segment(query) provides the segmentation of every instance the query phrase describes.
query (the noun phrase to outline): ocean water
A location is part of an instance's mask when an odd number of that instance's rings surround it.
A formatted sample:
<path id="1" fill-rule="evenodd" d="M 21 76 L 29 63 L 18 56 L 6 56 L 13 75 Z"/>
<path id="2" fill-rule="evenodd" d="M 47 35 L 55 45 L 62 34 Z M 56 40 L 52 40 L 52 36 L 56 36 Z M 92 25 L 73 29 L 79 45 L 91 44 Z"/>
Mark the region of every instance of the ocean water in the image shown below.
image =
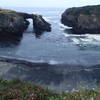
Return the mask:
<path id="1" fill-rule="evenodd" d="M 91 65 L 100 64 L 100 35 L 96 35 L 92 33 L 92 35 L 88 34 L 82 35 L 74 35 L 69 32 L 66 28 L 69 29 L 69 28 L 65 26 L 60 23 L 61 14 L 63 13 L 65 9 L 63 8 L 10 8 L 8 9 L 13 9 L 19 11 L 27 12 L 30 13 L 34 13 L 43 15 L 46 20 L 52 25 L 52 31 L 50 32 L 45 32 L 39 36 L 36 36 L 35 32 L 34 34 L 33 32 L 32 25 L 32 21 L 29 19 L 31 23 L 28 29 L 27 30 L 23 35 L 23 36 L 19 42 L 15 44 L 11 43 L 9 46 L 5 46 L 1 44 L 0 51 L 0 56 L 12 57 L 20 59 L 29 60 L 33 62 L 44 62 L 53 64 L 62 63 L 78 65 Z"/>
<path id="2" fill-rule="evenodd" d="M 65 26 L 61 24 L 60 20 L 61 18 L 61 14 L 64 12 L 65 8 L 17 8 L 9 7 L 9 9 L 30 13 L 41 14 L 52 26 L 52 31 L 50 32 L 44 32 L 43 34 L 37 35 L 33 32 L 32 20 L 29 19 L 30 23 L 29 27 L 28 28 L 23 34 L 24 35 L 17 40 L 19 41 L 13 41 L 1 42 L 0 45 L 0 55 L 1 57 L 10 58 L 14 58 L 31 62 L 40 63 L 49 63 L 47 64 L 52 65 L 54 66 L 50 66 L 44 69 L 40 68 L 38 76 L 37 74 L 35 69 L 28 68 L 24 69 L 18 68 L 14 69 L 17 70 L 11 75 L 13 76 L 15 75 L 19 78 L 22 77 L 17 74 L 21 75 L 25 78 L 25 77 L 29 76 L 29 72 L 30 73 L 30 77 L 26 79 L 25 80 L 32 81 L 36 80 L 36 82 L 44 85 L 54 90 L 61 91 L 66 91 L 72 89 L 80 84 L 85 84 L 87 88 L 90 84 L 91 82 L 91 87 L 93 86 L 94 88 L 94 84 L 95 80 L 100 79 L 99 70 L 97 76 L 96 75 L 97 71 L 85 69 L 84 71 L 82 70 L 77 70 L 73 73 L 73 67 L 69 72 L 65 65 L 69 65 L 69 69 L 71 65 L 72 66 L 78 66 L 89 67 L 93 66 L 98 65 L 100 64 L 100 35 L 93 34 L 87 34 L 79 35 L 71 34 L 70 27 Z M 7 76 L 6 74 L 5 77 L 12 77 L 7 72 Z M 62 65 L 58 67 L 57 67 L 53 65 Z M 33 73 L 37 76 L 33 78 Z M 42 72 L 46 70 L 46 73 Z M 26 74 L 26 70 L 28 70 L 27 72 Z M 20 71 L 20 73 L 18 72 L 15 72 Z"/>

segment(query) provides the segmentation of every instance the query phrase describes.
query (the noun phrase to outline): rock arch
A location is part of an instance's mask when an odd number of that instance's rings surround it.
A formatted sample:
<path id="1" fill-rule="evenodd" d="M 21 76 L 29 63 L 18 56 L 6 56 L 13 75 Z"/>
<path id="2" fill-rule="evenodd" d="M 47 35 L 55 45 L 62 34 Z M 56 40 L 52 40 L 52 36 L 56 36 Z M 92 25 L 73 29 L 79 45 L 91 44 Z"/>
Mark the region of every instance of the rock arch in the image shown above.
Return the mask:
<path id="1" fill-rule="evenodd" d="M 47 32 L 51 31 L 51 24 L 50 24 L 44 20 L 42 16 L 40 15 L 34 14 L 30 14 L 26 13 L 18 12 L 11 10 L 4 9 L 0 9 L 0 36 L 3 37 L 8 37 L 6 38 L 10 37 L 9 38 L 13 36 L 16 37 L 17 35 L 21 35 L 28 27 L 30 23 L 27 19 L 32 19 L 33 21 L 33 27 L 36 34 L 46 31 L 49 31 Z"/>
<path id="2" fill-rule="evenodd" d="M 42 16 L 40 15 L 34 14 L 20 13 L 19 14 L 21 17 L 22 15 L 25 20 L 28 19 L 32 19 L 33 21 L 33 27 L 35 31 L 37 34 L 45 31 L 50 32 L 51 30 L 51 24 L 50 24 L 44 20 Z"/>

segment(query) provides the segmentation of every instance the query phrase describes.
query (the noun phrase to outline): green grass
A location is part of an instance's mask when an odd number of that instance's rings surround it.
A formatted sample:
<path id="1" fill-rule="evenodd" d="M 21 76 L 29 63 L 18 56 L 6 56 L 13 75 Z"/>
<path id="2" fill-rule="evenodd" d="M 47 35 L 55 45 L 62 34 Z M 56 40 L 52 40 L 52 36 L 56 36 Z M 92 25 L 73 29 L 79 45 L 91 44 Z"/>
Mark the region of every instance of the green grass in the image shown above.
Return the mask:
<path id="1" fill-rule="evenodd" d="M 95 14 L 100 15 L 100 5 L 95 5 L 97 6 L 91 6 L 77 7 L 70 8 L 66 11 L 70 14 L 74 14 L 76 15 L 80 14 L 84 14 L 88 15 Z"/>
<path id="2" fill-rule="evenodd" d="M 54 93 L 54 92 L 47 89 L 45 89 L 37 85 L 30 83 L 23 82 L 19 80 L 12 80 L 14 81 L 5 80 L 1 79 L 0 82 L 0 100 L 100 100 L 100 92 L 99 88 L 98 90 L 93 90 L 81 89 L 78 91 L 71 93 L 64 93 L 60 94 Z"/>
<path id="3" fill-rule="evenodd" d="M 4 9 L 0 9 L 0 14 L 16 14 L 16 12 L 12 10 Z"/>
<path id="4" fill-rule="evenodd" d="M 0 14 L 8 14 L 13 15 L 18 13 L 15 12 L 5 12 L 1 11 Z"/>

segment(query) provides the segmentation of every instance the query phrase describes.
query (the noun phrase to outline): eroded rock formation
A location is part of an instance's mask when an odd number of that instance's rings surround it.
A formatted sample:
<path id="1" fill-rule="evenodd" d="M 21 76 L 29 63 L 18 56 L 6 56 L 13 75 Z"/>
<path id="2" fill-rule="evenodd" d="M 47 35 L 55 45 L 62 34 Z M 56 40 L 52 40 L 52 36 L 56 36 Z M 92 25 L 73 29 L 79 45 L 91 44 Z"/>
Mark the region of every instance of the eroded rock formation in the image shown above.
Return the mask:
<path id="1" fill-rule="evenodd" d="M 24 32 L 27 28 L 29 24 L 29 21 L 26 19 L 30 19 L 29 18 L 33 20 L 33 27 L 36 32 L 38 31 L 39 32 L 47 31 L 51 31 L 51 25 L 42 18 L 42 16 L 33 14 L 23 13 L 10 10 L 0 9 L 0 35 L 4 35 L 11 36 L 19 35 Z"/>
<path id="2" fill-rule="evenodd" d="M 98 6 L 90 6 L 71 8 L 67 9 L 62 15 L 61 21 L 63 24 L 73 28 L 74 33 L 78 34 L 87 33 L 93 34 L 96 33 L 96 34 L 100 33 L 100 5 L 96 5 Z"/>

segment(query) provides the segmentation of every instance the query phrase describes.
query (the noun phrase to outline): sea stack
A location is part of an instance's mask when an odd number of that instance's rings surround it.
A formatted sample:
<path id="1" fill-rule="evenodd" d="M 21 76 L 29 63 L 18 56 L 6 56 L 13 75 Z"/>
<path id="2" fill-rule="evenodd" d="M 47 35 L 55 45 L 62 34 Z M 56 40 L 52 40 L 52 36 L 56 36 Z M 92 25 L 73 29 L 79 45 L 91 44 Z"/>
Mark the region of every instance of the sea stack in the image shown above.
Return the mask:
<path id="1" fill-rule="evenodd" d="M 94 34 L 99 34 L 100 32 L 100 5 L 94 5 L 96 6 L 91 6 L 77 7 L 70 8 L 65 11 L 62 15 L 61 21 L 63 25 L 64 24 L 65 25 L 73 28 L 73 32 L 76 34 L 81 34 L 88 33 L 92 34 L 96 33 Z"/>
<path id="2" fill-rule="evenodd" d="M 49 31 L 47 30 L 51 31 L 51 25 L 42 18 L 42 15 L 41 17 L 37 17 L 39 16 L 35 14 L 30 14 L 26 13 L 18 12 L 11 10 L 4 9 L 0 9 L 0 36 L 7 36 L 7 37 L 11 36 L 15 36 L 20 35 L 26 30 L 29 24 L 29 21 L 26 19 L 32 19 L 34 24 L 32 25 L 34 25 L 33 28 L 37 28 L 33 30 L 43 31 L 41 32 L 45 31 Z"/>

